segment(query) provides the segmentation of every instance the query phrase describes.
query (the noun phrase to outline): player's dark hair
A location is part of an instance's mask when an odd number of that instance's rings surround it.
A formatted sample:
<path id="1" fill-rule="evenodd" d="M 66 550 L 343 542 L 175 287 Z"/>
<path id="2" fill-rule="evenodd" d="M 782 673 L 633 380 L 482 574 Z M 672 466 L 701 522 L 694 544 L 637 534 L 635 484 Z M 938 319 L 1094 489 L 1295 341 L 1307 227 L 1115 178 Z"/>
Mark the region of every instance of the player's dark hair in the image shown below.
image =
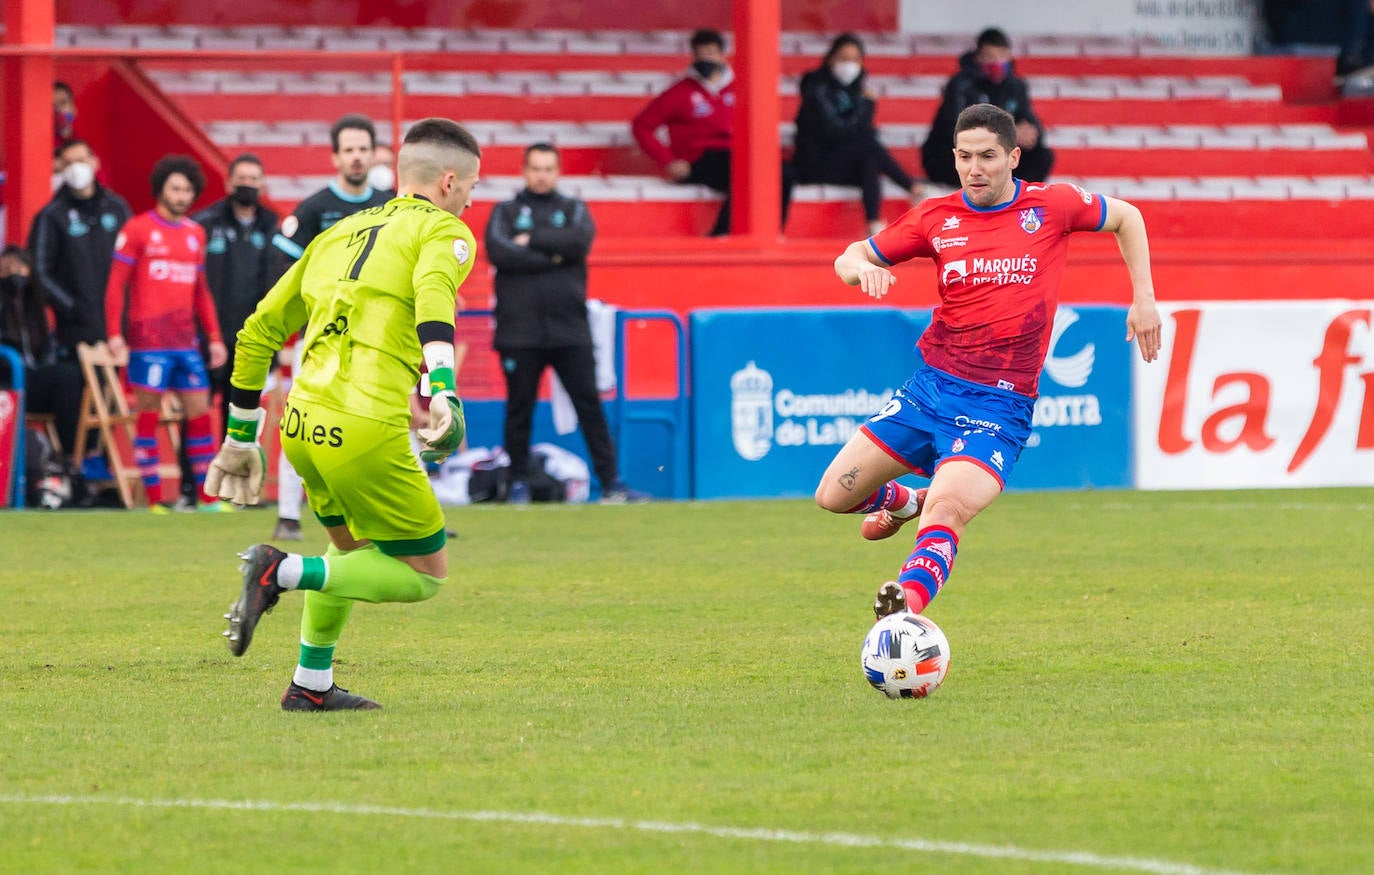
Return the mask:
<path id="1" fill-rule="evenodd" d="M 975 45 L 977 49 L 981 49 L 987 46 L 1002 48 L 1011 48 L 1010 40 L 1004 31 L 995 27 L 991 27 L 984 30 L 977 36 Z"/>
<path id="2" fill-rule="evenodd" d="M 561 164 L 561 156 L 558 149 L 552 144 L 547 142 L 541 141 L 532 144 L 525 149 L 522 161 L 522 165 L 527 165 L 530 155 L 537 152 L 552 154 Z"/>
<path id="3" fill-rule="evenodd" d="M 700 28 L 693 32 L 689 42 L 690 48 L 694 51 L 702 46 L 713 45 L 723 50 L 724 46 L 724 39 L 720 31 L 712 28 Z"/>
<path id="4" fill-rule="evenodd" d="M 203 173 L 198 163 L 187 155 L 166 155 L 155 164 L 150 178 L 154 199 L 159 199 L 169 177 L 174 174 L 181 174 L 189 181 L 197 198 L 204 189 L 205 181 Z"/>
<path id="5" fill-rule="evenodd" d="M 71 86 L 66 82 L 59 80 L 53 82 L 53 87 L 55 91 L 61 91 L 65 93 L 68 98 L 74 99 L 74 92 Z"/>
<path id="6" fill-rule="evenodd" d="M 1016 124 L 1013 116 L 999 107 L 988 104 L 974 104 L 963 110 L 957 118 L 954 130 L 955 141 L 960 132 L 975 129 L 987 129 L 996 135 L 999 144 L 1009 153 L 1016 145 Z"/>
<path id="7" fill-rule="evenodd" d="M 252 164 L 257 166 L 260 170 L 265 169 L 262 161 L 256 154 L 246 152 L 238 155 L 229 163 L 227 170 L 227 175 L 232 175 L 240 164 Z"/>
<path id="8" fill-rule="evenodd" d="M 846 32 L 835 37 L 822 61 L 828 65 L 843 48 L 850 46 L 857 48 L 862 57 L 865 53 L 865 49 L 862 40 L 854 33 Z"/>
<path id="9" fill-rule="evenodd" d="M 330 137 L 332 150 L 336 155 L 339 151 L 340 134 L 345 130 L 360 130 L 366 132 L 369 137 L 369 148 L 375 148 L 376 136 L 375 127 L 371 119 L 362 114 L 350 113 L 339 118 L 330 128 Z"/>
<path id="10" fill-rule="evenodd" d="M 416 122 L 407 132 L 403 140 L 403 144 L 431 144 L 443 147 L 455 148 L 469 153 L 475 158 L 480 158 L 481 154 L 480 145 L 472 134 L 456 122 L 445 118 L 431 117 Z"/>

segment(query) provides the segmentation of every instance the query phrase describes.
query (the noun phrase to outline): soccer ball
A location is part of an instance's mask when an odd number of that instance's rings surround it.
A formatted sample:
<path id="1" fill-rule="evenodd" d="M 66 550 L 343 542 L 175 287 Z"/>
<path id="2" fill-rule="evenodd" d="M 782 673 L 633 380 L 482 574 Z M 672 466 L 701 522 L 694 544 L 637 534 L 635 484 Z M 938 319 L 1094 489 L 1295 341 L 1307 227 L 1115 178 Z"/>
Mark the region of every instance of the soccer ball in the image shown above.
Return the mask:
<path id="1" fill-rule="evenodd" d="M 868 683 L 889 698 L 924 698 L 941 685 L 949 669 L 950 649 L 945 635 L 934 622 L 922 615 L 901 611 L 879 619 L 866 636 L 861 650 L 861 665 Z"/>

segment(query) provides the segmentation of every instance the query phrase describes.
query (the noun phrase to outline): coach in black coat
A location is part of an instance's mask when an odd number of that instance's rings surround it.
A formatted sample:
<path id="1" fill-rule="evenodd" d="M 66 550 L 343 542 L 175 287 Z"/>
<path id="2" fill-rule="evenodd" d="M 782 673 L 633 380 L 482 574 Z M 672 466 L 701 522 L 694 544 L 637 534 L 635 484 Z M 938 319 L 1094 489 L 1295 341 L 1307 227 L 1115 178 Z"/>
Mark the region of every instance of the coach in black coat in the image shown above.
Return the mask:
<path id="1" fill-rule="evenodd" d="M 596 230 L 585 203 L 557 191 L 560 158 L 554 146 L 540 142 L 526 149 L 523 166 L 526 187 L 514 199 L 495 206 L 485 232 L 486 257 L 495 268 L 495 328 L 493 344 L 499 354 L 507 386 L 504 448 L 510 458 L 510 501 L 528 501 L 530 432 L 539 384 L 545 369 L 552 366 L 572 401 L 604 495 L 626 490 L 619 478 L 616 456 L 597 387 L 593 343 L 587 312 L 587 258 Z"/>
<path id="2" fill-rule="evenodd" d="M 923 165 L 929 179 L 940 184 L 957 187 L 961 184 L 954 166 L 953 145 L 955 123 L 960 112 L 969 106 L 982 103 L 998 106 L 1011 114 L 1017 123 L 1018 144 L 1022 151 L 1015 177 L 1032 182 L 1046 181 L 1053 167 L 1055 153 L 1044 143 L 1044 128 L 1033 109 L 1026 81 L 1017 75 L 1008 38 L 1000 29 L 989 28 L 978 36 L 976 49 L 960 57 L 960 71 L 946 83 L 942 101 L 922 149 Z"/>

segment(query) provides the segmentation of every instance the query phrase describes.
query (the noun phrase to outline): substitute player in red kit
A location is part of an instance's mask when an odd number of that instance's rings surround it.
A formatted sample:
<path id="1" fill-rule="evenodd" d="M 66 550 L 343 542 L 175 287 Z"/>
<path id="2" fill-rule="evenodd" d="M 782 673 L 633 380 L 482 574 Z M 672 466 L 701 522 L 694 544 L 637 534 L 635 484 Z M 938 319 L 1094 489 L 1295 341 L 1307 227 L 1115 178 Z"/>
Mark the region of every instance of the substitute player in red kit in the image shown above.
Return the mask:
<path id="1" fill-rule="evenodd" d="M 858 431 L 833 459 L 816 490 L 817 504 L 834 513 L 866 513 L 861 534 L 872 541 L 893 536 L 908 521 L 920 517 L 915 546 L 897 578 L 880 586 L 873 609 L 879 618 L 902 610 L 922 611 L 947 581 L 964 527 L 1000 495 L 1031 432 L 1033 408 L 1055 314 L 1070 233 L 1107 230 L 1116 236 L 1134 291 L 1126 322 L 1126 341 L 1136 340 L 1144 362 L 1157 359 L 1162 326 L 1155 304 L 1146 228 L 1139 210 L 1125 201 L 1090 193 L 1070 184 L 1029 184 L 1013 176 L 1019 158 L 1014 117 L 998 107 L 978 103 L 957 117 L 953 147 L 962 190 L 946 197 L 928 199 L 867 240 L 852 243 L 834 263 L 839 278 L 875 298 L 882 298 L 896 281 L 891 266 L 919 257 L 935 261 L 941 303 L 917 346 L 918 368 L 889 402 Z M 928 489 L 911 490 L 893 479 L 910 471 L 932 478 Z"/>
<path id="2" fill-rule="evenodd" d="M 200 509 L 216 511 L 232 509 L 202 491 L 206 472 L 217 448 L 209 413 L 209 378 L 198 348 L 196 321 L 208 341 L 211 368 L 222 366 L 227 357 L 204 272 L 206 235 L 202 227 L 185 217 L 205 184 L 201 168 L 189 157 L 173 155 L 158 160 L 150 179 L 157 204 L 153 210 L 128 220 L 117 239 L 106 294 L 106 314 L 109 331 L 108 346 L 116 359 L 128 358 L 128 380 L 135 390 L 137 409 L 135 455 L 151 511 L 165 514 L 172 509 L 162 501 L 156 430 L 164 392 L 175 390 L 183 402 L 186 420 L 183 436 L 200 496 Z"/>

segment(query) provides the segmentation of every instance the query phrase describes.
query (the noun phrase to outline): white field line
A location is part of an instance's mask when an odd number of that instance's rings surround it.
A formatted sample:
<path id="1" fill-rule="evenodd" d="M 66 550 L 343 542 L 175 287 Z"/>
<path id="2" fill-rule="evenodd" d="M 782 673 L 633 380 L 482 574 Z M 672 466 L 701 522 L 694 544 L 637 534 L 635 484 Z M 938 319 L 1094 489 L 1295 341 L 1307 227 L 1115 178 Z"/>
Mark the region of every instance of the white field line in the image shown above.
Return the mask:
<path id="1" fill-rule="evenodd" d="M 335 803 L 284 803 L 258 800 L 172 799 L 51 795 L 0 795 L 0 804 L 69 806 L 100 805 L 142 808 L 199 809 L 336 814 L 390 818 L 414 818 L 455 821 L 507 823 L 667 834 L 696 834 L 731 840 L 862 848 L 882 848 L 1088 867 L 1107 870 L 1149 873 L 1153 875 L 1243 875 L 1247 873 L 1144 858 L 1099 855 L 1091 852 L 1034 850 L 1010 846 L 983 845 L 912 838 L 895 838 L 839 832 L 813 832 L 609 818 L 576 817 L 537 812 L 453 811 Z"/>

